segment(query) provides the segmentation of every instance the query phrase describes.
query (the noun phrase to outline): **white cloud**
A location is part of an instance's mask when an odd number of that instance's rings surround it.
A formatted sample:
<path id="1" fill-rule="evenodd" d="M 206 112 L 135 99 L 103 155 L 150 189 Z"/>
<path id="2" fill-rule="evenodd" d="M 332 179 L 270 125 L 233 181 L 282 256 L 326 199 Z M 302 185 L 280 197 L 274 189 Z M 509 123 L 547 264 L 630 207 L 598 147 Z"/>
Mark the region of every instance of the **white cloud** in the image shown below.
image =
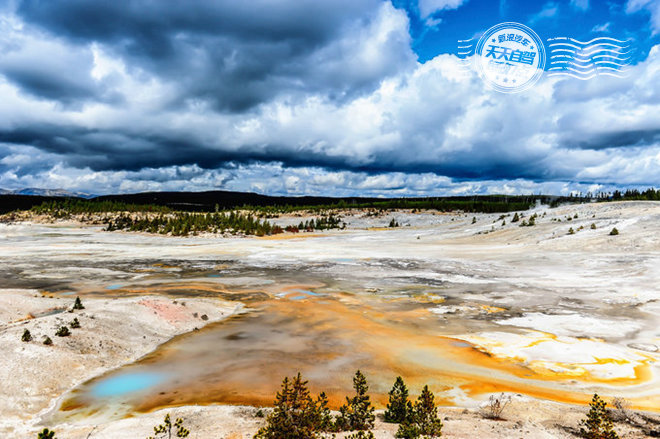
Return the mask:
<path id="1" fill-rule="evenodd" d="M 607 22 L 605 23 L 600 25 L 596 25 L 592 28 L 592 32 L 599 33 L 606 33 L 610 31 L 611 22 Z"/>
<path id="2" fill-rule="evenodd" d="M 418 5 L 421 18 L 425 19 L 434 13 L 439 11 L 452 9 L 456 9 L 466 2 L 468 0 L 419 0 Z"/>
<path id="3" fill-rule="evenodd" d="M 571 5 L 576 8 L 583 11 L 587 10 L 589 7 L 589 0 L 570 0 Z"/>
<path id="4" fill-rule="evenodd" d="M 542 20 L 552 18 L 558 14 L 559 10 L 559 6 L 557 2 L 550 1 L 545 4 L 540 11 L 532 15 L 529 20 L 529 24 L 534 24 Z"/>
<path id="5" fill-rule="evenodd" d="M 0 77 L 0 130 L 9 133 L 38 129 L 55 130 L 51 145 L 19 139 L 0 145 L 0 188 L 47 187 L 93 192 L 131 192 L 145 190 L 255 190 L 274 194 L 379 195 L 417 195 L 447 193 L 565 193 L 597 187 L 610 188 L 620 185 L 660 186 L 660 65 L 660 45 L 651 50 L 647 60 L 631 67 L 629 80 L 605 77 L 588 81 L 544 79 L 526 93 L 511 95 L 488 90 L 475 73 L 464 75 L 455 56 L 441 55 L 423 64 L 418 63 L 410 45 L 407 16 L 386 2 L 367 21 L 340 29 L 338 37 L 299 62 L 305 65 L 303 79 L 327 86 L 312 90 L 292 86 L 246 112 L 216 112 L 203 101 L 189 100 L 182 106 L 172 106 L 178 83 L 135 66 L 100 43 L 80 47 L 56 40 L 54 53 L 68 53 L 81 58 L 92 83 L 103 83 L 119 99 L 90 101 L 76 109 L 25 93 L 15 83 Z M 374 84 L 357 92 L 336 97 L 334 83 Z M 29 45 L 42 44 L 36 36 L 26 33 L 20 53 L 31 53 Z M 227 157 L 228 167 L 198 157 Z M 136 157 L 144 161 L 131 168 L 121 161 Z M 543 10 L 556 14 L 557 4 L 547 3 Z M 86 143 L 74 144 L 79 135 Z M 295 76 L 278 79 L 295 81 Z"/>
<path id="6" fill-rule="evenodd" d="M 660 0 L 628 0 L 626 7 L 626 11 L 628 14 L 637 12 L 643 9 L 649 12 L 651 16 L 651 27 L 653 35 L 659 34 L 660 30 Z"/>

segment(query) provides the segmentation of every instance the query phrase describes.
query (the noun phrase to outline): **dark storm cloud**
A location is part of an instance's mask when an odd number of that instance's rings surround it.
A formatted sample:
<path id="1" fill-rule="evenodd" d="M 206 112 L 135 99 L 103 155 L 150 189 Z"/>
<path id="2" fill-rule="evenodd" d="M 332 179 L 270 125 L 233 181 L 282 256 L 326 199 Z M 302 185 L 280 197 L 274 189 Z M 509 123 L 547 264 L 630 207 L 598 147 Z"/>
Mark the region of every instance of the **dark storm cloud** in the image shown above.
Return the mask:
<path id="1" fill-rule="evenodd" d="M 232 181 L 236 188 L 265 191 L 274 183 L 284 191 L 302 191 L 311 178 L 310 190 L 330 190 L 337 184 L 347 191 L 447 187 L 452 179 L 478 187 L 482 181 L 606 181 L 654 180 L 659 147 L 660 46 L 651 50 L 648 60 L 631 68 L 632 80 L 559 81 L 541 80 L 533 90 L 515 96 L 490 92 L 475 74 L 466 78 L 458 73 L 455 57 L 443 54 L 420 65 L 411 47 L 407 15 L 384 0 L 346 0 L 162 1 L 16 0 L 17 9 L 0 18 L 0 145 L 0 184 L 33 185 L 44 180 L 96 192 L 95 183 L 123 191 L 213 187 Z"/>
<path id="2" fill-rule="evenodd" d="M 370 90 L 379 83 L 383 75 L 396 73 L 398 68 L 395 62 L 370 74 L 358 73 L 352 76 L 340 71 L 343 67 L 319 69 L 315 54 L 325 49 L 350 28 L 364 26 L 363 21 L 372 19 L 381 2 L 377 0 L 355 0 L 276 2 L 265 0 L 241 2 L 196 1 L 192 2 L 137 0 L 124 1 L 52 0 L 24 0 L 18 6 L 18 14 L 29 23 L 77 44 L 100 43 L 126 61 L 130 66 L 144 69 L 161 78 L 176 81 L 179 89 L 172 106 L 183 105 L 192 98 L 210 103 L 215 110 L 235 112 L 247 110 L 285 91 L 320 92 L 332 98 L 342 99 L 353 94 Z"/>

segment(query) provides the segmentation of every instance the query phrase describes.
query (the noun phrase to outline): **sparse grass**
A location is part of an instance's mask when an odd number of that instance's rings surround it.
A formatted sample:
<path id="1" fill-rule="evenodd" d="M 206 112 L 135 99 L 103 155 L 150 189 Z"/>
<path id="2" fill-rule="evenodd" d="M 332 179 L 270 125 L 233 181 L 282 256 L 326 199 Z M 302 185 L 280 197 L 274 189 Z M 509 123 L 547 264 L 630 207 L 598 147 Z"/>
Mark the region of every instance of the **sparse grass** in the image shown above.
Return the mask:
<path id="1" fill-rule="evenodd" d="M 489 419 L 494 419 L 498 420 L 502 419 L 502 414 L 506 408 L 511 402 L 511 396 L 503 393 L 499 395 L 491 395 L 487 404 L 483 407 L 481 411 L 483 416 Z"/>

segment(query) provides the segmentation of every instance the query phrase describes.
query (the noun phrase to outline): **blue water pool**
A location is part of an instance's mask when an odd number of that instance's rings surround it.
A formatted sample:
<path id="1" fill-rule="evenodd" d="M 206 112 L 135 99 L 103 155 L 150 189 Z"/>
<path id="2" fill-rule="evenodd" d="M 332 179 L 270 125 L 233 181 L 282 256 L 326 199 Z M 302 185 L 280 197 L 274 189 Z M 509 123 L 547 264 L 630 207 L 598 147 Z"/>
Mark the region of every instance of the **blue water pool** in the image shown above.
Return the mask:
<path id="1" fill-rule="evenodd" d="M 118 289 L 123 287 L 123 285 L 121 284 L 114 284 L 106 287 L 106 289 L 113 290 Z"/>
<path id="2" fill-rule="evenodd" d="M 144 372 L 138 372 L 136 373 L 126 373 L 105 379 L 93 386 L 92 393 L 95 397 L 109 397 L 122 395 L 143 390 L 163 382 L 167 378 L 164 374 Z"/>

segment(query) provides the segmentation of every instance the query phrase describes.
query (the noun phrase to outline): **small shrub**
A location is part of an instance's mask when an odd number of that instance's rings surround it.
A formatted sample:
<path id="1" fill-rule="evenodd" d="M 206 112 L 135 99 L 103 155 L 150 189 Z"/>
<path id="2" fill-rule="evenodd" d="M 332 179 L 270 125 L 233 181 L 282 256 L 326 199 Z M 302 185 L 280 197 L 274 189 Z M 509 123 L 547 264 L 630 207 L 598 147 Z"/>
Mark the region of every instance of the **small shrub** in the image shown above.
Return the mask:
<path id="1" fill-rule="evenodd" d="M 570 229 L 569 227 L 568 235 L 574 235 L 575 233 L 574 229 L 571 227 Z"/>
<path id="2" fill-rule="evenodd" d="M 80 328 L 81 326 L 79 321 L 78 318 L 74 318 L 72 322 L 71 321 L 69 326 L 74 329 Z"/>
<path id="3" fill-rule="evenodd" d="M 24 342 L 28 342 L 32 341 L 32 337 L 30 332 L 28 329 L 24 329 L 21 339 Z"/>
<path id="4" fill-rule="evenodd" d="M 616 227 L 614 228 L 610 231 L 609 235 L 614 236 L 619 235 L 619 232 L 617 228 Z"/>
<path id="5" fill-rule="evenodd" d="M 55 432 L 47 428 L 43 428 L 45 429 L 38 433 L 38 439 L 58 439 L 54 436 L 55 434 Z"/>
<path id="6" fill-rule="evenodd" d="M 373 433 L 374 432 L 361 430 L 357 432 L 346 436 L 346 439 L 375 439 Z"/>
<path id="7" fill-rule="evenodd" d="M 506 407 L 510 404 L 511 400 L 511 396 L 503 394 L 502 392 L 499 396 L 491 395 L 487 404 L 482 410 L 483 415 L 488 418 L 493 419 L 502 419 L 502 414 Z"/>
<path id="8" fill-rule="evenodd" d="M 265 416 L 264 410 L 262 408 L 258 408 L 255 412 L 254 416 L 258 418 L 264 418 Z"/>
<path id="9" fill-rule="evenodd" d="M 615 397 L 612 401 L 612 405 L 614 406 L 614 410 L 611 414 L 613 419 L 622 421 L 625 420 L 629 420 L 632 418 L 632 414 L 630 410 L 630 404 L 625 398 L 619 397 Z"/>
<path id="10" fill-rule="evenodd" d="M 173 425 L 168 414 L 164 418 L 163 424 L 158 425 L 154 427 L 155 436 L 151 436 L 147 439 L 164 438 L 171 438 L 174 432 L 176 438 L 184 438 L 189 436 L 190 431 L 183 426 L 183 419 L 178 417 Z"/>
<path id="11" fill-rule="evenodd" d="M 473 217 L 472 220 L 472 224 L 475 224 L 477 221 L 476 217 Z"/>
<path id="12" fill-rule="evenodd" d="M 85 308 L 82 303 L 80 297 L 76 297 L 73 307 L 74 310 L 80 310 L 85 309 Z"/>
<path id="13" fill-rule="evenodd" d="M 590 227 L 593 231 L 594 230 L 597 228 L 595 223 L 592 223 Z"/>
<path id="14" fill-rule="evenodd" d="M 595 393 L 590 404 L 590 408 L 586 418 L 580 422 L 580 435 L 586 439 L 619 439 L 618 435 L 613 429 L 613 424 L 608 414 L 606 407 L 606 403 Z"/>
<path id="15" fill-rule="evenodd" d="M 518 222 L 520 219 L 519 215 L 517 214 L 519 213 L 515 213 L 513 218 L 512 218 L 511 222 Z"/>
<path id="16" fill-rule="evenodd" d="M 67 327 L 66 326 L 62 326 L 58 328 L 55 334 L 56 336 L 63 337 L 69 336 L 71 333 Z"/>
<path id="17" fill-rule="evenodd" d="M 45 345 L 52 345 L 53 343 L 50 337 L 48 336 L 43 336 L 45 337 L 43 343 Z"/>

